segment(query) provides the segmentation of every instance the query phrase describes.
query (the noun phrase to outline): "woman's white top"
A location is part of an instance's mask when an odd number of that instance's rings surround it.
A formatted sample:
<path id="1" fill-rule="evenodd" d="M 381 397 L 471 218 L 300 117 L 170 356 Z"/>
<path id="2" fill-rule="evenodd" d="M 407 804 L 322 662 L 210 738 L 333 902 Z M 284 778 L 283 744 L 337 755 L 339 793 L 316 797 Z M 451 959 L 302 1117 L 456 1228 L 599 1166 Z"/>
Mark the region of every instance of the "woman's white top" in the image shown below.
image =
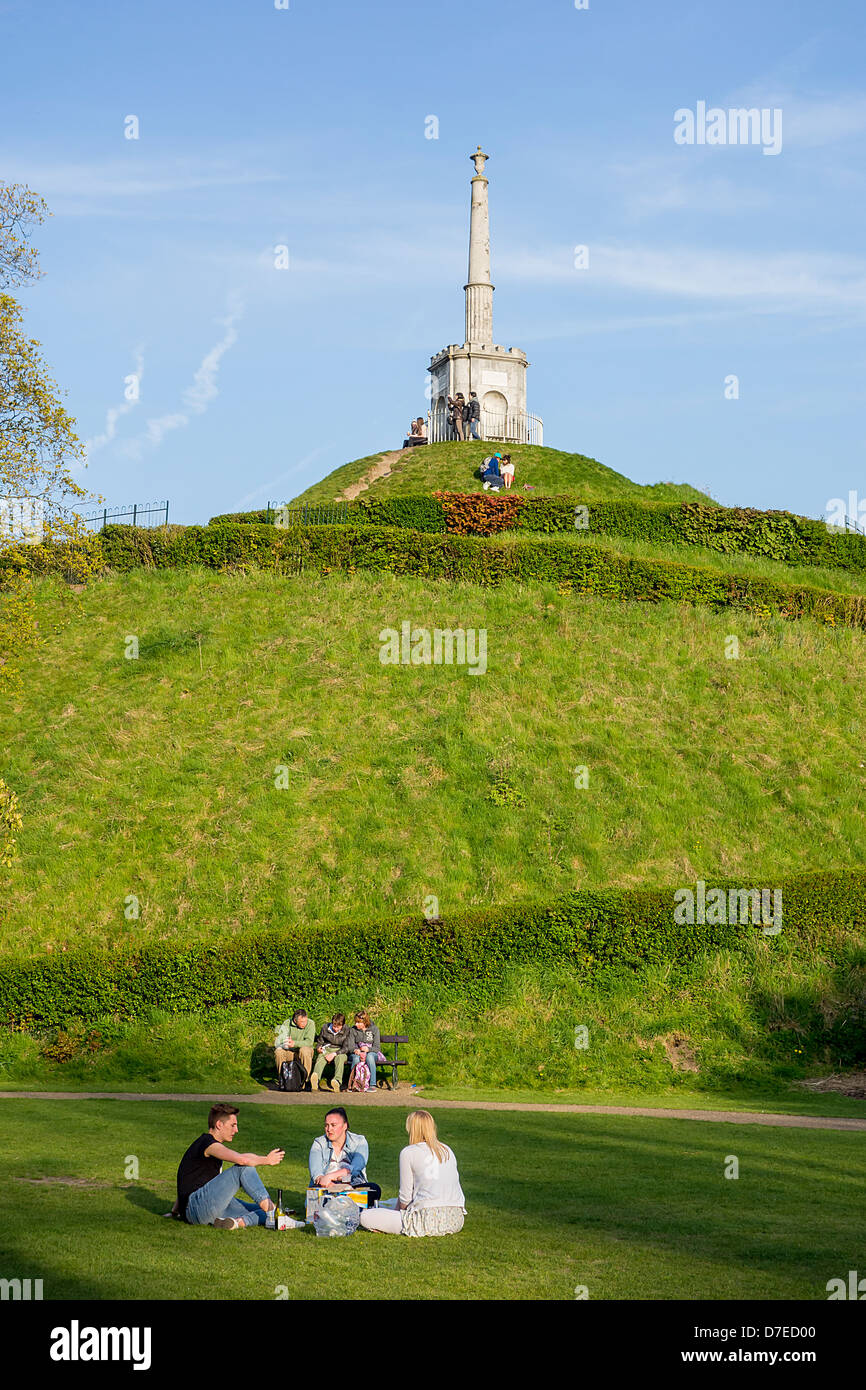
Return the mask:
<path id="1" fill-rule="evenodd" d="M 403 1148 L 399 1157 L 399 1199 L 402 1205 L 412 1211 L 433 1207 L 458 1207 L 465 1212 L 465 1199 L 460 1184 L 456 1160 L 452 1151 L 446 1146 L 446 1160 L 440 1163 L 425 1141 Z"/>

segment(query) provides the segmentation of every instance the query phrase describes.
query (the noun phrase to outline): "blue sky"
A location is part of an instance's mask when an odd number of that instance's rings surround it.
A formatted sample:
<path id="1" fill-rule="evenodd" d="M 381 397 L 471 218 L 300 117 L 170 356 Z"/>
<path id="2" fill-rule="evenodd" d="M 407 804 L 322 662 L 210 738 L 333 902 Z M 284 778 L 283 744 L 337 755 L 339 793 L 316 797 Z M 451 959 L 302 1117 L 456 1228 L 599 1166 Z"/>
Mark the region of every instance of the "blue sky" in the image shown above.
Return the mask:
<path id="1" fill-rule="evenodd" d="M 186 522 L 290 497 L 344 461 L 399 444 L 410 416 L 423 412 L 428 358 L 444 344 L 462 340 L 471 152 L 480 141 L 489 159 L 496 340 L 529 353 L 528 406 L 545 419 L 545 443 L 586 453 L 642 482 L 691 481 L 724 502 L 823 514 L 830 497 L 866 494 L 864 407 L 866 253 L 863 249 L 866 21 L 856 0 L 594 1 L 579 11 L 572 0 L 440 0 L 432 7 L 387 0 L 242 0 L 147 0 L 136 5 L 0 0 L 3 75 L 0 179 L 25 182 L 45 197 L 55 216 L 36 234 L 46 278 L 19 295 L 91 454 L 82 482 L 112 505 L 169 497 L 172 519 Z M 773 156 L 752 145 L 676 145 L 674 111 L 707 106 L 782 109 L 782 151 Z M 140 400 L 124 401 L 124 379 L 140 370 Z M 589 269 L 575 269 L 574 246 L 589 246 Z M 725 377 L 739 377 L 739 399 L 725 399 Z M 288 246 L 289 269 L 274 267 L 276 245 Z M 123 136 L 128 115 L 138 116 L 139 139 Z M 429 115 L 438 118 L 438 139 L 425 138 Z"/>

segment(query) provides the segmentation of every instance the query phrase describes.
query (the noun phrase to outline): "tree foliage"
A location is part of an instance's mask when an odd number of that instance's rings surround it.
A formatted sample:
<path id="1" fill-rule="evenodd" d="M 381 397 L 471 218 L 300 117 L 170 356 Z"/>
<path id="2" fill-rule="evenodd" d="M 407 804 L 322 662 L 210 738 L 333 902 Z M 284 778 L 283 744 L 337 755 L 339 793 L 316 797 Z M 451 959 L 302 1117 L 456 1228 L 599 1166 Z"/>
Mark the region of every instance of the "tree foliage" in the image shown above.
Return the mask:
<path id="1" fill-rule="evenodd" d="M 35 498 L 42 502 L 48 535 L 58 540 L 75 527 L 67 509 L 67 499 L 87 495 L 71 476 L 70 466 L 83 458 L 83 447 L 74 432 L 74 421 L 60 402 L 58 388 L 49 375 L 37 341 L 23 332 L 23 314 L 19 305 L 8 295 L 0 292 L 0 490 L 5 497 Z"/>
<path id="2" fill-rule="evenodd" d="M 23 184 L 0 184 L 0 286 L 13 287 L 30 283 L 43 276 L 38 261 L 38 252 L 30 243 L 30 225 L 41 224 L 50 213 L 44 200 Z"/>
<path id="3" fill-rule="evenodd" d="M 75 421 L 62 405 L 58 386 L 50 376 L 37 341 L 25 333 L 22 307 L 4 290 L 40 279 L 38 253 L 29 240 L 31 226 L 42 222 L 48 213 L 44 200 L 23 185 L 0 183 L 0 552 L 16 549 L 16 564 L 6 569 L 0 600 L 0 685 L 18 680 L 13 659 L 24 647 L 39 640 L 30 585 L 29 545 L 18 545 L 15 512 L 41 524 L 44 541 L 67 542 L 79 535 L 84 527 L 70 510 L 70 501 L 88 495 L 75 481 L 70 470 L 85 454 L 74 428 Z"/>

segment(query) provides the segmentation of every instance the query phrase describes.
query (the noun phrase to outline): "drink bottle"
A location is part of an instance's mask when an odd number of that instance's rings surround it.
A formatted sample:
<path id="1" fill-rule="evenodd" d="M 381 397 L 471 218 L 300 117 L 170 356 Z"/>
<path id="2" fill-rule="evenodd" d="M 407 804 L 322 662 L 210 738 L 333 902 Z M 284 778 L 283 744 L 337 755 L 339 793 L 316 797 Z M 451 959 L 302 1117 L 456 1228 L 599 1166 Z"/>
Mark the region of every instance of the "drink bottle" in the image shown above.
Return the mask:
<path id="1" fill-rule="evenodd" d="M 281 1228 L 281 1222 L 283 1214 L 283 1206 L 282 1189 L 278 1189 L 274 1217 L 274 1229 L 278 1232 Z"/>

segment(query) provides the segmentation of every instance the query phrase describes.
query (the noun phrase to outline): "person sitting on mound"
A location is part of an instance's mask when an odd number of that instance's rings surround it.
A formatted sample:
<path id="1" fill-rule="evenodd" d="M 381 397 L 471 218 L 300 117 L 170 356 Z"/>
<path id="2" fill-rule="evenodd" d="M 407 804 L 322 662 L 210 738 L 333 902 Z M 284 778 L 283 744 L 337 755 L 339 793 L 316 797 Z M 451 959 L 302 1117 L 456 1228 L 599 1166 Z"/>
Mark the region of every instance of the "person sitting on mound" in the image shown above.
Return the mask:
<path id="1" fill-rule="evenodd" d="M 209 1111 L 207 1132 L 200 1135 L 184 1153 L 177 1171 L 177 1200 L 171 1214 L 193 1225 L 210 1225 L 222 1229 L 237 1229 L 267 1223 L 268 1213 L 275 1209 L 257 1172 L 257 1166 L 278 1166 L 285 1157 L 284 1149 L 273 1149 L 266 1155 L 236 1153 L 228 1148 L 238 1131 L 238 1107 L 225 1103 L 216 1103 Z M 236 1196 L 239 1187 L 251 1198 L 251 1202 L 239 1201 Z M 293 1222 L 294 1228 L 302 1228 L 303 1222 Z M 224 1161 L 231 1166 L 222 1169 Z"/>
<path id="2" fill-rule="evenodd" d="M 425 430 L 423 417 L 418 417 L 410 422 L 410 433 L 408 437 L 404 439 L 403 448 L 413 447 L 427 443 L 427 438 Z"/>
<path id="3" fill-rule="evenodd" d="M 500 490 L 504 485 L 504 480 L 500 470 L 500 462 L 502 455 L 500 451 L 496 451 L 493 455 L 483 461 L 481 474 L 484 490 Z"/>

